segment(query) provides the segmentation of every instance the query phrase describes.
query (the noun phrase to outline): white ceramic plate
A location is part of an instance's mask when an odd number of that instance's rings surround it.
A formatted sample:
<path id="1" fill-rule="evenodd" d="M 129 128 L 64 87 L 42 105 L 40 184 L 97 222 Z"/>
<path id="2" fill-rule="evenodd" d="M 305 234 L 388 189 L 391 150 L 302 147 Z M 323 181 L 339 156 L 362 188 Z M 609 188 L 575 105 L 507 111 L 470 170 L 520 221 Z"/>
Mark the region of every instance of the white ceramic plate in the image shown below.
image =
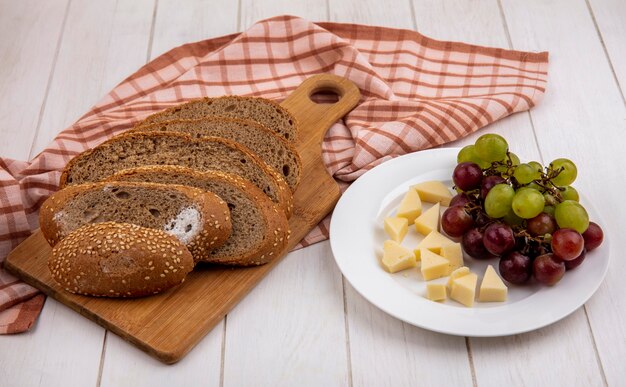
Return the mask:
<path id="1" fill-rule="evenodd" d="M 606 235 L 602 246 L 588 254 L 581 266 L 566 273 L 562 280 L 553 287 L 544 286 L 537 283 L 521 286 L 509 285 L 508 301 L 503 303 L 476 303 L 472 309 L 450 300 L 440 303 L 424 299 L 426 285 L 418 269 L 411 269 L 393 274 L 386 272 L 380 264 L 383 243 L 387 238 L 383 228 L 384 218 L 393 214 L 403 196 L 411 185 L 424 181 L 439 180 L 452 187 L 451 177 L 459 148 L 448 148 L 417 152 L 393 159 L 369 171 L 352 184 L 343 195 L 334 210 L 330 230 L 330 242 L 335 259 L 344 276 L 359 293 L 373 304 L 387 313 L 410 324 L 434 331 L 456 335 L 481 337 L 505 336 L 534 330 L 558 321 L 573 312 L 587 301 L 597 289 L 606 275 L 609 263 L 609 247 Z M 479 261 L 466 256 L 465 263 L 481 280 L 487 265 L 492 264 L 498 271 L 498 259 Z M 422 238 L 412 226 L 401 244 L 413 249 Z M 592 220 L 602 224 L 597 212 L 583 196 L 582 200 Z M 445 283 L 448 277 L 434 281 Z"/>

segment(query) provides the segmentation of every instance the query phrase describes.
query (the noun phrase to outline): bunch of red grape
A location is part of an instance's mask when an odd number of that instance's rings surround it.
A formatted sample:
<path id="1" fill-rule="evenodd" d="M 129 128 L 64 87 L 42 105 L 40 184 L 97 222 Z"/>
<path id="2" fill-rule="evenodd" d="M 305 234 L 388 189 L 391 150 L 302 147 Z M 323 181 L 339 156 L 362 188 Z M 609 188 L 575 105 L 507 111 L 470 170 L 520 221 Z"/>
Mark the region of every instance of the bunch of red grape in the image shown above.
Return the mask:
<path id="1" fill-rule="evenodd" d="M 485 134 L 477 139 L 476 143 L 462 148 L 457 157 L 457 164 L 452 176 L 457 194 L 452 200 L 449 207 L 442 215 L 441 224 L 444 231 L 452 237 L 462 237 L 462 246 L 466 253 L 477 259 L 499 258 L 499 270 L 502 277 L 510 283 L 524 284 L 532 277 L 543 284 L 554 285 L 562 278 L 566 270 L 574 269 L 584 261 L 587 252 L 599 246 L 603 239 L 603 231 L 596 223 L 590 222 L 586 210 L 579 202 L 578 192 L 571 186 L 577 175 L 576 165 L 568 159 L 556 159 L 544 168 L 539 162 L 520 163 L 519 158 L 508 150 L 508 144 L 504 138 L 495 134 Z"/>

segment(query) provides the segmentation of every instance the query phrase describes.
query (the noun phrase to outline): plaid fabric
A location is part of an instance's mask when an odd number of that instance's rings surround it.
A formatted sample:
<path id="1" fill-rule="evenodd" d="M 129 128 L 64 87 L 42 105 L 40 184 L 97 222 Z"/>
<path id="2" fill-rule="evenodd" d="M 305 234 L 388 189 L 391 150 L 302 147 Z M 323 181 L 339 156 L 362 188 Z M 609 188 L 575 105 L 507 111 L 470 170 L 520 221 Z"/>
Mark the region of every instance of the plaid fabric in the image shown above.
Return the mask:
<path id="1" fill-rule="evenodd" d="M 260 96 L 281 101 L 308 76 L 320 73 L 331 73 L 348 78 L 358 85 L 363 95 L 360 105 L 329 130 L 323 145 L 323 157 L 329 170 L 343 187 L 371 168 L 395 156 L 439 145 L 457 139 L 507 115 L 529 109 L 537 103 L 544 93 L 547 77 L 547 53 L 529 53 L 432 40 L 413 31 L 332 23 L 312 23 L 299 18 L 283 16 L 259 22 L 245 32 L 180 46 L 151 61 L 121 83 L 74 124 L 60 133 L 52 144 L 30 162 L 0 159 L 0 260 L 37 227 L 38 207 L 57 187 L 60 171 L 72 157 L 131 127 L 149 114 L 193 98 L 230 94 Z M 32 298 L 38 292 L 0 270 L 0 333 L 13 333 L 29 329 L 42 306 L 42 297 Z M 328 218 L 302 241 L 301 247 L 328 238 L 328 223 Z"/>

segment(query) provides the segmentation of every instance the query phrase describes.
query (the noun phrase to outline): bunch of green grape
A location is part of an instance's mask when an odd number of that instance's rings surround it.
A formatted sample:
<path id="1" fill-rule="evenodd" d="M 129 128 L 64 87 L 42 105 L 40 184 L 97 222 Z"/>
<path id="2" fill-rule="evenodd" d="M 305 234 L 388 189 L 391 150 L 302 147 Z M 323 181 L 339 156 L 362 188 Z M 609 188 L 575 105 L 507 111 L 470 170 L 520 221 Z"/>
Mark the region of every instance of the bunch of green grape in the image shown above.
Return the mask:
<path id="1" fill-rule="evenodd" d="M 518 284 L 525 283 L 532 277 L 540 282 L 550 285 L 557 283 L 567 271 L 579 266 L 586 256 L 586 252 L 600 245 L 603 239 L 602 229 L 595 223 L 590 221 L 587 211 L 579 202 L 579 193 L 571 185 L 577 177 L 577 166 L 570 160 L 563 158 L 555 159 L 545 167 L 535 161 L 521 163 L 519 158 L 509 150 L 507 140 L 496 134 L 486 134 L 478 138 L 476 142 L 461 149 L 457 157 L 457 164 L 452 177 L 458 193 L 442 216 L 442 228 L 451 237 L 462 237 L 462 246 L 468 254 L 479 259 L 500 257 L 500 273 L 507 281 Z"/>

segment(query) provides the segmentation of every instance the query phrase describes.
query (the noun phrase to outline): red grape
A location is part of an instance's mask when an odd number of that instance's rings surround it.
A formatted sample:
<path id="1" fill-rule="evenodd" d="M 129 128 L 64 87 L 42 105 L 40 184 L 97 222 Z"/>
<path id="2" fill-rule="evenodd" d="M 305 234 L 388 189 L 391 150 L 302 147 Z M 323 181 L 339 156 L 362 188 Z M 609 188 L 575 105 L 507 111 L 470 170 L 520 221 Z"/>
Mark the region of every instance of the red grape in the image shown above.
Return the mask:
<path id="1" fill-rule="evenodd" d="M 486 249 L 492 254 L 499 256 L 511 250 L 515 245 L 515 238 L 511 227 L 501 223 L 496 222 L 489 225 L 485 230 L 483 236 L 483 243 Z"/>
<path id="2" fill-rule="evenodd" d="M 527 228 L 531 235 L 536 236 L 542 236 L 546 234 L 552 234 L 556 230 L 557 226 L 555 219 L 551 216 L 545 213 L 541 213 L 535 217 L 528 220 L 527 223 Z"/>
<path id="3" fill-rule="evenodd" d="M 532 260 L 527 256 L 515 251 L 514 251 L 499 260 L 499 270 L 502 277 L 509 282 L 515 284 L 522 284 L 528 281 L 532 272 Z"/>
<path id="4" fill-rule="evenodd" d="M 481 227 L 486 225 L 493 220 L 487 216 L 487 215 L 482 212 L 478 212 L 475 216 L 475 222 L 476 226 Z"/>
<path id="5" fill-rule="evenodd" d="M 450 207 L 457 206 L 464 206 L 469 203 L 470 203 L 470 200 L 466 194 L 462 193 L 456 195 L 452 198 L 450 203 Z"/>
<path id="6" fill-rule="evenodd" d="M 484 200 L 491 189 L 494 186 L 505 182 L 505 179 L 500 176 L 494 175 L 490 176 L 485 177 L 482 181 L 481 188 L 481 196 Z"/>
<path id="7" fill-rule="evenodd" d="M 594 222 L 590 222 L 588 227 L 586 231 L 582 235 L 584 239 L 586 251 L 590 251 L 598 247 L 603 241 L 603 232 L 600 226 Z"/>
<path id="8" fill-rule="evenodd" d="M 579 266 L 584 260 L 586 256 L 586 249 L 583 249 L 582 253 L 579 256 L 572 260 L 568 261 L 564 261 L 566 269 L 567 270 L 571 270 Z"/>
<path id="9" fill-rule="evenodd" d="M 462 246 L 465 251 L 471 256 L 477 259 L 487 259 L 493 257 L 487 250 L 484 246 L 483 241 L 483 233 L 476 228 L 473 228 L 463 235 L 462 242 Z"/>
<path id="10" fill-rule="evenodd" d="M 453 179 L 455 186 L 459 188 L 464 191 L 472 190 L 479 187 L 481 183 L 482 179 L 482 169 L 477 164 L 470 162 L 464 162 L 457 165 L 454 170 L 453 175 Z"/>
<path id="11" fill-rule="evenodd" d="M 563 228 L 558 230 L 553 233 L 551 243 L 552 251 L 557 258 L 569 261 L 578 257 L 581 253 L 584 247 L 584 240 L 581 234 L 572 229 Z"/>
<path id="12" fill-rule="evenodd" d="M 565 263 L 550 253 L 539 256 L 533 261 L 533 274 L 538 281 L 546 285 L 552 286 L 561 280 L 566 270 Z"/>
<path id="13" fill-rule="evenodd" d="M 464 207 L 458 206 L 448 207 L 443 214 L 441 220 L 441 225 L 443 229 L 449 236 L 456 237 L 460 237 L 473 226 L 474 221 L 470 214 L 465 211 Z"/>

